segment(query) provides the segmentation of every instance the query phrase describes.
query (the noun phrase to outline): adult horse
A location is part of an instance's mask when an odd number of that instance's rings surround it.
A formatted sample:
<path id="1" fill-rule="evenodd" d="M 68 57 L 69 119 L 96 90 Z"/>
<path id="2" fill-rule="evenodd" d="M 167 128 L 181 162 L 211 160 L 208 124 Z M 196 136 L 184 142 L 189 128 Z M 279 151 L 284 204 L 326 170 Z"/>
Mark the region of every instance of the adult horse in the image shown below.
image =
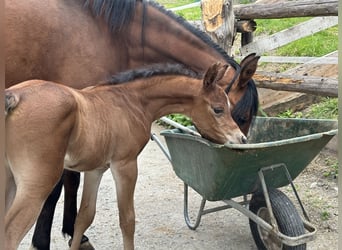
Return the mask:
<path id="1" fill-rule="evenodd" d="M 5 2 L 5 17 L 6 87 L 25 80 L 36 78 L 60 82 L 77 88 L 81 88 L 102 80 L 119 71 L 157 62 L 177 62 L 186 65 L 197 72 L 203 72 L 213 63 L 217 61 L 229 64 L 229 68 L 219 84 L 230 89 L 228 94 L 232 105 L 233 117 L 243 132 L 247 133 L 252 117 L 257 111 L 257 93 L 254 83 L 250 80 L 256 69 L 258 57 L 252 55 L 248 57 L 239 65 L 220 48 L 204 33 L 197 30 L 180 18 L 155 3 L 141 0 L 51 0 L 47 1 L 35 0 L 12 0 Z M 76 212 L 76 197 L 80 174 L 66 171 L 64 175 L 45 204 L 33 238 L 33 246 L 39 249 L 49 249 L 51 225 L 55 206 L 64 182 L 65 196 L 63 226 L 62 233 L 72 235 Z"/>
<path id="2" fill-rule="evenodd" d="M 80 210 L 77 216 L 71 249 L 79 249 L 82 235 L 92 222 L 95 214 L 97 192 L 103 172 L 110 167 L 116 186 L 120 223 L 123 238 L 124 248 L 134 250 L 135 215 L 133 202 L 134 191 L 137 178 L 137 157 L 149 140 L 152 121 L 171 113 L 180 113 L 190 116 L 199 132 L 205 137 L 217 143 L 246 143 L 246 138 L 232 118 L 228 96 L 217 83 L 223 76 L 228 66 L 217 63 L 211 66 L 202 79 L 193 71 L 178 65 L 162 65 L 126 72 L 101 85 L 78 90 L 62 85 L 42 80 L 27 81 L 5 90 L 6 134 L 6 205 L 5 226 L 5 250 L 16 250 L 24 236 L 34 223 L 45 200 L 63 173 L 63 166 L 73 171 L 85 171 L 84 187 Z"/>

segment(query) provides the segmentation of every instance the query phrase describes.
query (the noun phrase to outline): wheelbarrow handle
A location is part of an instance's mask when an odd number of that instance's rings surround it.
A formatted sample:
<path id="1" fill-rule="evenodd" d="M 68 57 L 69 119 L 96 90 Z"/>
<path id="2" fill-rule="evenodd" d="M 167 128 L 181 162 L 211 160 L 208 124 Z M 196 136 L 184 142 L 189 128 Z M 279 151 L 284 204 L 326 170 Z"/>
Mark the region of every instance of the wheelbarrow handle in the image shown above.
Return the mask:
<path id="1" fill-rule="evenodd" d="M 159 119 L 166 123 L 172 126 L 192 135 L 201 137 L 201 135 L 197 132 L 191 129 L 176 122 L 164 116 Z"/>

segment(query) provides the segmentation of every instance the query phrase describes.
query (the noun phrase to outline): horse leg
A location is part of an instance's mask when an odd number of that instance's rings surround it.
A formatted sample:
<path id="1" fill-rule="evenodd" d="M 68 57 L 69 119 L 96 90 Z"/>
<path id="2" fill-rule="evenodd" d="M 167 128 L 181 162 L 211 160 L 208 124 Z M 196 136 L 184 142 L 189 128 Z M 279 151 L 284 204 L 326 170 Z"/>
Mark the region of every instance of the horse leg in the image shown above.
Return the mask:
<path id="1" fill-rule="evenodd" d="M 17 194 L 11 207 L 5 217 L 5 249 L 8 250 L 17 249 L 20 242 L 24 237 L 34 223 L 40 211 L 42 205 L 44 201 L 41 197 L 29 197 L 30 193 L 23 191 L 27 187 L 21 188 L 18 187 Z"/>
<path id="2" fill-rule="evenodd" d="M 64 204 L 63 225 L 62 232 L 64 235 L 66 234 L 72 237 L 74 230 L 74 226 L 75 220 L 77 213 L 77 191 L 79 187 L 80 181 L 80 173 L 74 171 L 64 170 L 63 176 L 64 176 L 63 184 L 64 186 L 64 193 L 65 197 Z"/>
<path id="3" fill-rule="evenodd" d="M 72 239 L 74 234 L 74 229 L 75 221 L 77 214 L 77 192 L 79 187 L 80 181 L 80 173 L 74 171 L 64 170 L 64 178 L 63 182 L 64 188 L 64 205 L 63 224 L 62 233 L 70 236 L 71 238 L 69 242 L 69 246 L 71 246 Z M 81 245 L 80 249 L 85 250 L 93 250 L 94 248 L 90 243 L 88 238 L 83 234 L 81 241 Z"/>
<path id="4" fill-rule="evenodd" d="M 71 249 L 78 250 L 80 246 L 81 241 L 83 234 L 93 221 L 95 215 L 96 209 L 96 203 L 98 190 L 100 183 L 102 177 L 105 169 L 96 170 L 89 172 L 84 172 L 84 181 L 82 197 L 80 208 L 79 212 L 76 218 L 75 228 L 74 233 L 72 240 Z"/>
<path id="5" fill-rule="evenodd" d="M 56 185 L 51 193 L 46 200 L 38 218 L 35 228 L 32 240 L 32 249 L 46 250 L 50 250 L 51 230 L 52 224 L 55 210 L 57 202 L 60 196 L 63 184 L 63 176 Z"/>
<path id="6" fill-rule="evenodd" d="M 135 159 L 123 164 L 112 164 L 111 167 L 112 174 L 114 178 L 116 186 L 117 199 L 118 203 L 119 215 L 120 226 L 123 238 L 124 250 L 133 250 L 134 248 L 135 217 L 134 204 L 134 191 L 137 178 L 137 160 Z"/>
<path id="7" fill-rule="evenodd" d="M 60 167 L 56 166 L 54 169 L 55 171 L 40 173 L 34 166 L 41 166 L 44 170 L 44 165 L 24 163 L 25 168 L 21 168 L 15 169 L 16 173 L 14 173 L 17 189 L 16 195 L 12 204 L 5 216 L 5 249 L 8 250 L 17 249 L 19 244 L 36 220 L 40 212 L 44 202 L 54 187 L 62 173 L 62 163 Z M 50 166 L 45 166 L 45 170 Z"/>

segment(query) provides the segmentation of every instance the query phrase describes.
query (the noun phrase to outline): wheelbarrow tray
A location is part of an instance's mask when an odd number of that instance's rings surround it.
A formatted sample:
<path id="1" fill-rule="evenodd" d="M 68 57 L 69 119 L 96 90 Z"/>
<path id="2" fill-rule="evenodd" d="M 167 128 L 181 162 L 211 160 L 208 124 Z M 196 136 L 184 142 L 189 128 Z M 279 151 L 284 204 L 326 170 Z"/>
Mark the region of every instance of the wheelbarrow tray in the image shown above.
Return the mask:
<path id="1" fill-rule="evenodd" d="M 258 177 L 258 171 L 262 168 L 278 164 L 285 164 L 293 180 L 300 174 L 337 132 L 337 120 L 279 118 L 269 117 L 270 118 L 256 117 L 250 129 L 248 137 L 249 144 L 238 144 L 222 145 L 213 143 L 200 137 L 187 134 L 178 129 L 165 130 L 160 133 L 164 136 L 171 156 L 171 162 L 176 175 L 188 185 L 199 193 L 205 199 L 211 201 L 225 200 L 255 192 L 260 188 L 260 181 Z M 278 188 L 289 184 L 289 180 L 281 168 L 271 169 L 265 173 L 266 183 L 268 187 Z"/>

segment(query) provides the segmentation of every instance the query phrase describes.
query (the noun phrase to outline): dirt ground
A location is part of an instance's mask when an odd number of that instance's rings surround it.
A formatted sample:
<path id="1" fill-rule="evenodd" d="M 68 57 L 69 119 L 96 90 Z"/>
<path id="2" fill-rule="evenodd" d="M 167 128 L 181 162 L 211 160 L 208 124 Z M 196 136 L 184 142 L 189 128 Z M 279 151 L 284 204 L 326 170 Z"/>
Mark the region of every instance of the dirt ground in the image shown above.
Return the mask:
<path id="1" fill-rule="evenodd" d="M 139 157 L 139 175 L 135 193 L 136 223 L 135 243 L 137 249 L 185 249 L 189 250 L 202 249 L 231 249 L 248 250 L 257 249 L 255 245 L 249 228 L 248 219 L 236 210 L 230 209 L 210 214 L 204 215 L 200 225 L 194 232 L 185 225 L 183 214 L 183 183 L 175 174 L 170 163 L 155 142 L 150 141 Z M 318 228 L 317 237 L 315 241 L 308 243 L 308 249 L 317 250 L 337 249 L 338 234 L 337 229 L 338 210 L 337 193 L 337 180 L 330 176 L 326 177 L 323 175 L 331 170 L 331 163 L 336 159 L 336 155 L 325 150 L 307 167 L 295 181 L 297 189 L 311 220 Z M 114 183 L 109 171 L 107 171 L 102 180 L 99 192 L 96 219 L 86 233 L 97 250 L 115 249 L 122 249 L 122 238 L 118 223 L 118 215 Z M 52 240 L 51 249 L 68 249 L 67 244 L 68 239 L 63 238 L 61 231 L 63 196 L 57 206 L 52 232 Z M 189 201 L 191 213 L 194 217 L 200 205 L 200 196 L 192 190 Z M 32 229 L 22 243 L 19 249 L 29 249 L 32 234 Z M 154 123 L 152 131 L 158 135 L 162 128 Z M 210 202 L 207 207 L 221 205 L 222 202 Z M 283 188 L 283 191 L 290 195 L 289 188 Z M 289 195 L 293 201 L 293 197 Z"/>

